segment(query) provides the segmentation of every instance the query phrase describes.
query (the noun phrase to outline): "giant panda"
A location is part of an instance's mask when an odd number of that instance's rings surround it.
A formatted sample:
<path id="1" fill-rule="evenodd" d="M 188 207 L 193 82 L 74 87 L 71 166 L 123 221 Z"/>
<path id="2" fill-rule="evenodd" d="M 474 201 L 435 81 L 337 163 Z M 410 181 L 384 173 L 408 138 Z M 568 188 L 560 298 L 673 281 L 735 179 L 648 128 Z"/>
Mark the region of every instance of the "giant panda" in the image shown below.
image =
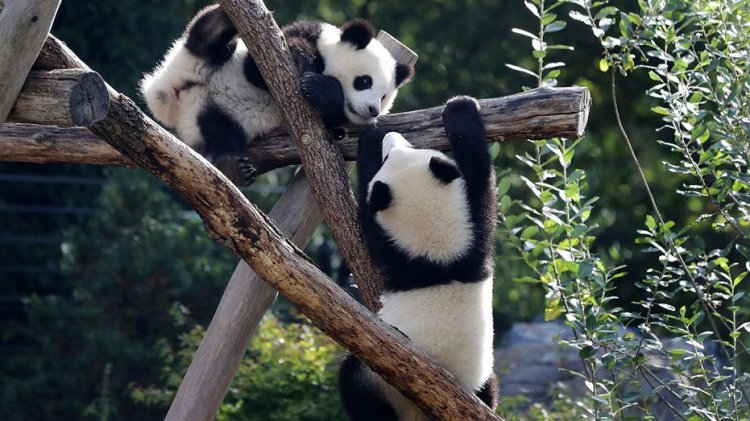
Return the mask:
<path id="1" fill-rule="evenodd" d="M 188 26 L 183 36 L 176 40 L 159 65 L 140 82 L 141 91 L 151 112 L 160 123 L 176 132 L 178 138 L 204 155 L 235 182 L 241 185 L 251 184 L 256 172 L 244 153 L 245 146 L 255 138 L 283 125 L 283 119 L 256 65 L 229 18 L 217 4 L 201 10 Z M 373 123 L 378 116 L 388 113 L 399 88 L 412 77 L 414 70 L 411 65 L 397 62 L 381 43 L 373 38 L 373 28 L 365 19 L 354 19 L 339 28 L 319 21 L 297 21 L 282 30 L 301 75 L 301 90 L 306 99 L 319 110 L 327 126 L 332 127 L 347 121 L 362 125 Z"/>
<path id="2" fill-rule="evenodd" d="M 358 164 L 358 193 L 360 205 L 360 218 L 366 243 L 374 261 L 384 268 L 386 276 L 379 317 L 399 330 L 418 346 L 440 362 L 492 409 L 497 406 L 497 385 L 493 370 L 493 353 L 492 294 L 496 216 L 496 196 L 495 177 L 478 103 L 470 97 L 457 97 L 448 101 L 441 116 L 453 151 L 454 160 L 439 151 L 415 148 L 400 134 L 382 129 L 369 129 L 359 138 Z M 345 410 L 352 420 L 423 420 L 428 418 L 418 408 L 355 357 L 350 355 L 343 360 L 339 373 L 340 392 Z"/>

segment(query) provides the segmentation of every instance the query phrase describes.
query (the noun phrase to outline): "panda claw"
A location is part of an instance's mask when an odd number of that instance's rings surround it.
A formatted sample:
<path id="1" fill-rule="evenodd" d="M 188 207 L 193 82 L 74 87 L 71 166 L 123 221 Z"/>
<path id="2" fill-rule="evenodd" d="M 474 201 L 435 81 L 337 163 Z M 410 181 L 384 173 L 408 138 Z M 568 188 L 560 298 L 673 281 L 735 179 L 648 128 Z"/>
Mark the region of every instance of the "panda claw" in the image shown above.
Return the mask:
<path id="1" fill-rule="evenodd" d="M 254 167 L 249 159 L 245 157 L 240 157 L 237 161 L 244 183 L 244 185 L 248 185 L 252 184 L 255 180 L 257 176 L 257 169 Z"/>
<path id="2" fill-rule="evenodd" d="M 239 186 L 248 186 L 253 183 L 257 175 L 257 171 L 248 158 L 243 156 L 239 156 L 232 154 L 224 154 L 217 157 L 214 161 L 215 166 L 223 173 L 234 183 Z"/>

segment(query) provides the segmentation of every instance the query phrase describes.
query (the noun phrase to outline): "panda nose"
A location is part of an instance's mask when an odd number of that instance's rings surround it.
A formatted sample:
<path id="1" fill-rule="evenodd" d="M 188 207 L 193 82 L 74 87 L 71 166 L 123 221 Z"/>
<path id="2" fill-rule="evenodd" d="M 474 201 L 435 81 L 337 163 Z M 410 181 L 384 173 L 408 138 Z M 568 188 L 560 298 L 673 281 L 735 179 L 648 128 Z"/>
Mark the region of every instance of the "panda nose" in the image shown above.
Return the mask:
<path id="1" fill-rule="evenodd" d="M 368 107 L 369 115 L 372 117 L 376 117 L 379 115 L 379 111 L 380 111 L 378 107 L 372 105 Z"/>

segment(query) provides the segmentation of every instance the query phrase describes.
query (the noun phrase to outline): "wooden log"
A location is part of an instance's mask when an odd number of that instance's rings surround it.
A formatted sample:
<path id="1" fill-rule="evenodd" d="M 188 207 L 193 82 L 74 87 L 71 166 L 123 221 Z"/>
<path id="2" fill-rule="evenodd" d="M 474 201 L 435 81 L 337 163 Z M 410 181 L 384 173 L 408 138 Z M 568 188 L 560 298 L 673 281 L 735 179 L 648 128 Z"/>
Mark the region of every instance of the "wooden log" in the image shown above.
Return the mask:
<path id="1" fill-rule="evenodd" d="M 280 28 L 261 0 L 219 0 L 218 2 L 234 24 L 253 58 L 284 119 L 291 138 L 298 151 L 313 191 L 327 224 L 343 258 L 353 274 L 366 306 L 374 311 L 380 309 L 380 294 L 384 281 L 384 275 L 381 268 L 374 265 L 362 238 L 361 228 L 357 215 L 357 204 L 344 168 L 344 161 L 334 144 L 330 141 L 328 132 L 314 109 L 303 97 L 300 90 L 299 75 Z"/>
<path id="2" fill-rule="evenodd" d="M 10 122 L 30 123 L 68 127 L 73 126 L 88 126 L 104 118 L 109 108 L 109 97 L 103 80 L 99 74 L 93 71 L 84 69 L 59 69 L 50 71 L 31 71 L 7 119 Z"/>
<path id="3" fill-rule="evenodd" d="M 139 166 L 148 170 L 171 187 L 196 209 L 210 234 L 230 251 L 244 259 L 262 279 L 278 290 L 322 331 L 347 348 L 391 384 L 413 400 L 435 419 L 500 419 L 453 376 L 421 350 L 415 347 L 398 332 L 359 304 L 328 278 L 273 226 L 264 214 L 251 204 L 230 181 L 204 159 L 149 118 L 128 98 L 108 87 L 110 94 L 110 111 L 106 119 L 91 126 L 92 130 Z M 62 55 L 59 62 L 81 67 L 79 58 L 59 44 Z"/>
<path id="4" fill-rule="evenodd" d="M 188 369 L 166 416 L 165 420 L 209 420 L 213 419 L 240 364 L 248 344 L 263 316 L 275 299 L 277 291 L 261 280 L 244 261 L 240 261 L 227 286 L 209 327 Z M 300 170 L 285 192 L 274 206 L 269 215 L 279 229 L 298 247 L 304 248 L 321 221 L 322 217 L 303 170 Z M 354 165 L 348 164 L 350 170 Z"/>
<path id="5" fill-rule="evenodd" d="M 6 123 L 0 129 L 0 161 L 26 162 L 43 164 L 52 163 L 70 163 L 135 167 L 132 161 L 120 153 L 89 130 L 81 127 L 65 128 L 32 124 Z"/>
<path id="6" fill-rule="evenodd" d="M 5 121 L 41 48 L 47 37 L 61 0 L 17 0 L 1 5 L 0 20 L 0 72 L 0 124 Z"/>
<path id="7" fill-rule="evenodd" d="M 502 141 L 510 139 L 542 139 L 556 137 L 579 137 L 585 129 L 590 102 L 589 92 L 586 88 L 572 87 L 568 88 L 543 88 L 510 96 L 480 100 L 482 117 L 487 127 L 488 141 Z M 121 165 L 130 162 L 124 158 L 116 159 L 117 152 L 86 129 L 70 129 L 66 130 L 26 125 L 6 125 L 0 129 L 0 161 L 43 162 L 71 162 L 107 165 Z M 449 146 L 440 118 L 441 106 L 426 109 L 384 116 L 377 125 L 402 133 L 415 147 L 448 150 Z M 261 171 L 266 171 L 287 165 L 300 164 L 299 154 L 287 132 L 278 132 L 257 140 L 247 148 L 247 154 Z M 347 127 L 345 138 L 334 142 L 345 160 L 356 160 L 357 140 L 363 128 Z M 37 143 L 40 136 L 46 141 L 43 150 Z M 62 150 L 67 152 L 56 157 Z M 66 144 L 74 141 L 74 145 Z"/>

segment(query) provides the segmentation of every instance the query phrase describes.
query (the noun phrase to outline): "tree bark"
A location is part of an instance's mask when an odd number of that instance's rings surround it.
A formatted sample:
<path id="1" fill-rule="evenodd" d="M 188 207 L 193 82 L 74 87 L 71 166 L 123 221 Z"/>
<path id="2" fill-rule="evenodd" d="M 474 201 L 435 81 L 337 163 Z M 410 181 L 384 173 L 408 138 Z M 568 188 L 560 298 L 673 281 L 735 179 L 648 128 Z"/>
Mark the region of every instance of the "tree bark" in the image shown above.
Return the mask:
<path id="1" fill-rule="evenodd" d="M 91 130 L 137 164 L 151 172 L 171 187 L 196 209 L 206 225 L 207 232 L 228 249 L 245 260 L 261 278 L 281 292 L 320 329 L 352 352 L 387 381 L 414 401 L 433 418 L 449 420 L 462 419 L 482 420 L 499 418 L 439 364 L 409 342 L 397 331 L 360 305 L 323 274 L 294 245 L 287 241 L 262 213 L 248 201 L 235 186 L 203 158 L 143 114 L 130 99 L 108 87 L 110 94 L 110 111 L 106 119 L 91 126 Z M 54 47 L 63 55 L 47 55 L 60 63 L 81 67 L 79 59 L 60 44 Z"/>
<path id="2" fill-rule="evenodd" d="M 280 29 L 264 4 L 258 0 L 219 0 L 218 2 L 233 22 L 259 69 L 284 118 L 291 137 L 297 149 L 324 218 L 343 257 L 353 274 L 367 307 L 374 311 L 380 308 L 380 296 L 384 276 L 382 270 L 373 263 L 362 238 L 361 229 L 357 215 L 357 205 L 345 171 L 343 158 L 335 146 L 328 138 L 328 133 L 315 111 L 304 99 L 299 88 L 299 75 Z"/>
<path id="3" fill-rule="evenodd" d="M 75 127 L 71 128 L 65 128 L 32 124 L 6 123 L 0 129 L 0 161 L 28 162 L 41 164 L 52 163 L 70 163 L 135 167 L 132 161 L 124 156 L 86 128 Z"/>
<path id="4" fill-rule="evenodd" d="M 103 80 L 99 74 L 90 70 L 78 69 L 60 69 L 49 71 L 31 71 L 7 119 L 10 122 L 30 123 L 68 127 L 73 126 L 88 126 L 105 117 L 109 107 L 109 97 Z"/>
<path id="5" fill-rule="evenodd" d="M 0 54 L 0 124 L 5 121 L 42 46 L 48 35 L 61 0 L 14 0 L 5 5 L 1 3 L 0 20 Z"/>
<path id="6" fill-rule="evenodd" d="M 590 98 L 587 88 L 573 87 L 569 88 L 544 88 L 505 97 L 480 100 L 482 117 L 487 127 L 488 141 L 502 141 L 510 139 L 542 139 L 554 137 L 579 137 L 585 128 Z M 66 130 L 49 127 L 17 124 L 4 126 L 0 131 L 0 161 L 43 162 L 70 162 L 106 165 L 133 165 L 107 144 L 88 130 L 75 128 Z M 450 148 L 440 119 L 441 106 L 426 109 L 383 116 L 378 125 L 403 134 L 415 147 L 445 150 Z M 247 155 L 262 172 L 288 165 L 300 164 L 300 156 L 287 132 L 277 132 L 257 140 L 247 148 Z M 346 127 L 345 138 L 334 142 L 345 160 L 356 160 L 358 138 L 363 128 Z M 39 143 L 39 137 L 44 138 L 44 148 Z"/>

